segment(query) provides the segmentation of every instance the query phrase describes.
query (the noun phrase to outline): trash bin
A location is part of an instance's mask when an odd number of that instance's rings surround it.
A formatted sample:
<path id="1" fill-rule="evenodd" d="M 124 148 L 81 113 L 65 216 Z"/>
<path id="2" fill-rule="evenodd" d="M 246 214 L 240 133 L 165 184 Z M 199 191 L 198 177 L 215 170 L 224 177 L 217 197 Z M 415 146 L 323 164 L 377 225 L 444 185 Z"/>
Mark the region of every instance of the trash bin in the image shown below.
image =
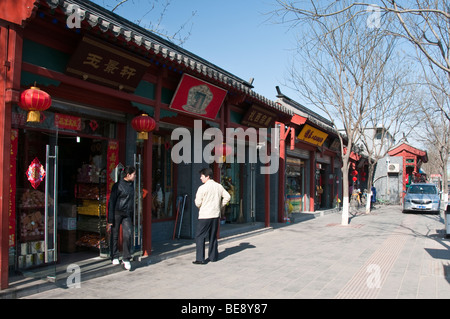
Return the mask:
<path id="1" fill-rule="evenodd" d="M 445 211 L 445 230 L 446 232 L 445 237 L 448 238 L 450 237 L 450 204 L 448 204 Z"/>

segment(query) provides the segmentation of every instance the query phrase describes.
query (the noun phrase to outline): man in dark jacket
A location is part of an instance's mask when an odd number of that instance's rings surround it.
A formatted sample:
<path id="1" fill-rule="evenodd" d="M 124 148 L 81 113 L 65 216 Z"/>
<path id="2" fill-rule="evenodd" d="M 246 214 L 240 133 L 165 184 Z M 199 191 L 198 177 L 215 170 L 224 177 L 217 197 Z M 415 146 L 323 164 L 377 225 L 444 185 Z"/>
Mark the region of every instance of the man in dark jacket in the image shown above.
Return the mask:
<path id="1" fill-rule="evenodd" d="M 116 265 L 120 264 L 118 257 L 119 253 L 118 244 L 120 226 L 122 223 L 123 243 L 123 262 L 125 269 L 130 270 L 131 266 L 130 261 L 131 257 L 132 225 L 133 225 L 132 221 L 135 201 L 134 188 L 134 182 L 136 175 L 136 171 L 134 167 L 127 166 L 123 171 L 124 178 L 113 185 L 108 206 L 108 223 L 111 228 L 111 251 L 112 263 Z"/>

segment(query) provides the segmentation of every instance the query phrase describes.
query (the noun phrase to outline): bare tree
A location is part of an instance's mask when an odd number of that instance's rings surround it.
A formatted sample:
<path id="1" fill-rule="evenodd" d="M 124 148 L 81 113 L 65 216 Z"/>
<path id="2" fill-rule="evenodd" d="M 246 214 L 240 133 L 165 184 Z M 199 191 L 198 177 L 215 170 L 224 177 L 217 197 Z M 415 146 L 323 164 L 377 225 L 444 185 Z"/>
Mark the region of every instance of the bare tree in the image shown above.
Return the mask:
<path id="1" fill-rule="evenodd" d="M 450 110 L 448 94 L 448 82 L 442 80 L 442 72 L 440 79 L 435 72 L 425 72 L 433 69 L 424 67 L 424 72 L 425 84 L 428 89 L 428 93 L 423 93 L 423 99 L 419 101 L 420 113 L 423 120 L 415 129 L 417 132 L 418 140 L 424 143 L 428 148 L 429 157 L 432 164 L 428 167 L 434 171 L 429 170 L 429 173 L 441 174 L 444 182 L 443 187 L 443 201 L 448 201 L 448 181 L 447 171 L 450 149 L 450 124 L 448 114 L 445 110 Z"/>
<path id="2" fill-rule="evenodd" d="M 175 31 L 169 32 L 164 25 L 165 17 L 170 14 L 170 7 L 173 1 L 169 0 L 119 0 L 110 1 L 102 0 L 97 0 L 96 2 L 115 13 L 138 6 L 141 10 L 141 16 L 133 22 L 162 37 L 181 46 L 187 41 L 191 34 L 192 26 L 191 22 L 197 11 L 188 12 L 188 16 L 185 21 L 178 25 Z"/>
<path id="3" fill-rule="evenodd" d="M 303 1 L 300 8 L 298 2 L 277 0 L 280 8 L 272 14 L 286 21 L 290 21 L 298 25 L 312 21 L 319 22 L 338 16 L 346 15 L 341 20 L 344 25 L 357 18 L 365 17 L 368 26 L 385 29 L 389 34 L 408 40 L 419 50 L 433 66 L 444 72 L 446 79 L 450 82 L 450 5 L 448 0 L 424 0 L 404 1 L 405 5 L 399 4 L 399 1 L 391 0 L 379 0 L 375 6 L 372 1 L 368 2 L 343 2 L 339 0 L 331 1 Z M 390 24 L 381 23 L 382 19 L 389 20 Z M 449 110 L 445 110 L 445 113 L 450 114 Z M 345 12 L 351 12 L 350 16 Z"/>
<path id="4" fill-rule="evenodd" d="M 361 137 L 361 130 L 368 117 L 375 112 L 377 105 L 374 96 L 379 95 L 379 99 L 386 99 L 385 94 L 392 94 L 385 90 L 384 94 L 380 88 L 387 87 L 387 83 L 380 83 L 384 78 L 383 74 L 387 71 L 394 48 L 394 40 L 387 38 L 382 30 L 373 28 L 367 28 L 365 19 L 358 19 L 350 8 L 341 15 L 332 16 L 328 19 L 321 21 L 310 20 L 305 25 L 298 42 L 298 53 L 292 65 L 288 80 L 304 99 L 327 115 L 336 129 L 344 127 L 346 143 L 340 135 L 343 182 L 343 203 L 342 224 L 347 225 L 349 221 L 349 187 L 348 174 L 350 166 L 349 159 L 353 144 Z M 295 27 L 296 20 L 294 18 L 292 27 Z"/>
<path id="5" fill-rule="evenodd" d="M 395 146 L 396 140 L 407 137 L 410 133 L 416 122 L 417 116 L 416 107 L 417 96 L 416 91 L 417 83 L 411 82 L 412 76 L 412 71 L 401 62 L 402 58 L 398 55 L 394 53 L 388 67 L 379 76 L 373 94 L 369 97 L 373 106 L 370 114 L 360 122 L 359 129 L 361 133 L 359 141 L 363 146 L 362 149 L 368 160 L 367 192 L 366 213 L 370 213 L 371 190 L 375 168 L 379 160 L 385 157 L 390 150 Z"/>

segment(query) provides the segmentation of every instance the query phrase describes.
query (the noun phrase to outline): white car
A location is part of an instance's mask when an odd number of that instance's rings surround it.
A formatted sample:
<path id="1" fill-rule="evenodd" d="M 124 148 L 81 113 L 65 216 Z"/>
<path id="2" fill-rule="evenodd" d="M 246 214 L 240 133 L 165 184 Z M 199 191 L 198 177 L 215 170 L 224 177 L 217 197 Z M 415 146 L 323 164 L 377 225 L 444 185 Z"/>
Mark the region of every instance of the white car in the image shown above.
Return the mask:
<path id="1" fill-rule="evenodd" d="M 404 198 L 403 205 L 403 213 L 408 211 L 421 212 L 427 212 L 440 213 L 440 193 L 436 185 L 429 183 L 417 183 L 415 184 L 411 184 L 408 189 Z"/>

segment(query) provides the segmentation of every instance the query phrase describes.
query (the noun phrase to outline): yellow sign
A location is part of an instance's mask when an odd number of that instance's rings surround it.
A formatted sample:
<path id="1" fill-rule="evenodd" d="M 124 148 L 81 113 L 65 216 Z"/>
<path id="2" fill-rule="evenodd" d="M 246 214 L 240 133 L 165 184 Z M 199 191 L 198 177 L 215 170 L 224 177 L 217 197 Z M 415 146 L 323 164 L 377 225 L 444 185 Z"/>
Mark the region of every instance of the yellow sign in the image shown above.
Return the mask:
<path id="1" fill-rule="evenodd" d="M 325 133 L 317 129 L 310 126 L 310 125 L 306 124 L 300 133 L 297 138 L 299 139 L 315 145 L 322 146 L 328 135 L 328 134 Z"/>

